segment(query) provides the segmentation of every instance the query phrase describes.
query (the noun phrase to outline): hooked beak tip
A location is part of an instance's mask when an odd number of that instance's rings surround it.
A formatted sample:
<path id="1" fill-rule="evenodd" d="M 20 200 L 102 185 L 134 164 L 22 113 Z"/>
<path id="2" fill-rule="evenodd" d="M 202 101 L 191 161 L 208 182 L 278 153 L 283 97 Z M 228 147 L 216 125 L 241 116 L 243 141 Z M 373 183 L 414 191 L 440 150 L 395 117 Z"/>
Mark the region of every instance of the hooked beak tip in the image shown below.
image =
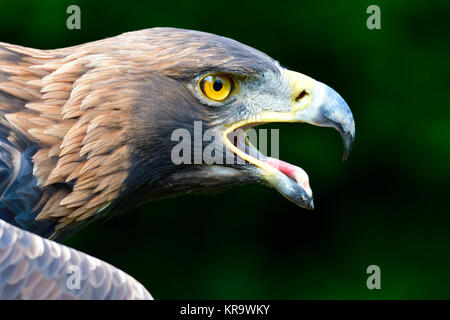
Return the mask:
<path id="1" fill-rule="evenodd" d="M 311 200 L 308 207 L 307 208 L 307 209 L 312 210 L 314 210 L 314 202 L 312 198 Z"/>
<path id="2" fill-rule="evenodd" d="M 345 133 L 341 135 L 343 136 L 342 137 L 344 145 L 344 153 L 342 159 L 344 161 L 346 161 L 349 155 L 352 150 L 353 145 L 354 141 L 354 135 L 353 135 L 349 133 Z"/>

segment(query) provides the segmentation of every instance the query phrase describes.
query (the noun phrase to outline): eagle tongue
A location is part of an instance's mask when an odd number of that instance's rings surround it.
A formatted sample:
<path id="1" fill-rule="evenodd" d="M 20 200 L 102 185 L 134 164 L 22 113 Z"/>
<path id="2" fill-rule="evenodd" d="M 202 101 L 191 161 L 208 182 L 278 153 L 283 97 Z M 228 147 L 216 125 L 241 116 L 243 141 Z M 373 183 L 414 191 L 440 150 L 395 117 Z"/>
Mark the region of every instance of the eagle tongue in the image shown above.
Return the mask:
<path id="1" fill-rule="evenodd" d="M 309 178 L 306 172 L 301 168 L 284 161 L 275 158 L 268 157 L 264 161 L 271 166 L 277 169 L 284 174 L 290 178 L 296 181 L 299 186 L 310 196 L 312 196 L 312 191 L 309 184 Z"/>

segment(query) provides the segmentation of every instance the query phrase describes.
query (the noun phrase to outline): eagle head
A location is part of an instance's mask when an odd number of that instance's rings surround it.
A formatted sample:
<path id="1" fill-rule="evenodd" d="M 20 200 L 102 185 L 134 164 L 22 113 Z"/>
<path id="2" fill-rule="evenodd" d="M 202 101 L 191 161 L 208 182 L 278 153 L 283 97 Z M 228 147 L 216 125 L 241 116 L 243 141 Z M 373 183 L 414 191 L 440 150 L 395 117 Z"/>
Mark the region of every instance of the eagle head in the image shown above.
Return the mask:
<path id="1" fill-rule="evenodd" d="M 303 74 L 285 69 L 278 62 L 261 52 L 231 39 L 203 32 L 166 28 L 157 28 L 121 36 L 142 49 L 133 51 L 128 59 L 139 60 L 140 64 L 128 63 L 126 57 L 120 64 L 136 66 L 138 94 L 133 104 L 130 131 L 131 161 L 125 194 L 135 202 L 139 202 L 180 193 L 214 190 L 239 184 L 255 182 L 271 186 L 291 201 L 304 208 L 313 209 L 313 197 L 307 173 L 299 167 L 265 155 L 255 147 L 249 133 L 258 125 L 275 122 L 304 122 L 319 126 L 332 127 L 339 131 L 344 141 L 344 160 L 350 152 L 355 137 L 355 127 L 352 114 L 347 104 L 333 89 Z M 143 63 L 148 72 L 141 73 Z"/>

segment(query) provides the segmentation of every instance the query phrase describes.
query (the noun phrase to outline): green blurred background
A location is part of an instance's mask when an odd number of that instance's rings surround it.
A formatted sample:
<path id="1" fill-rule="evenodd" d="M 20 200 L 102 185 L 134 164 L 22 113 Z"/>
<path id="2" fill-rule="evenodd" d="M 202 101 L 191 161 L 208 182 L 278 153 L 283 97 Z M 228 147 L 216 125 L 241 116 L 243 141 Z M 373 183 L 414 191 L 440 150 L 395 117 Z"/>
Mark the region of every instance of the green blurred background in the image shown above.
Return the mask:
<path id="1" fill-rule="evenodd" d="M 70 46 L 130 31 L 158 26 L 168 26 L 206 31 L 233 38 L 267 53 L 289 68 L 306 74 L 335 88 L 351 106 L 356 122 L 356 139 L 354 149 L 347 162 L 341 162 L 342 145 L 338 134 L 332 130 L 305 125 L 276 125 L 280 130 L 280 158 L 301 166 L 308 172 L 315 197 L 316 210 L 312 212 L 296 207 L 273 190 L 262 186 L 244 186 L 212 196 L 187 196 L 150 203 L 134 211 L 106 222 L 97 222 L 68 239 L 65 243 L 113 264 L 140 280 L 156 298 L 249 299 L 369 299 L 450 298 L 450 218 L 448 205 L 450 176 L 449 52 L 449 25 L 450 3 L 446 1 L 289 1 L 198 1 L 10 1 L 0 0 L 0 41 L 46 49 Z M 81 30 L 68 30 L 66 9 L 72 3 L 81 7 Z M 366 9 L 372 3 L 381 7 L 381 30 L 368 30 Z M 381 268 L 381 290 L 368 290 L 366 268 L 373 263 Z"/>

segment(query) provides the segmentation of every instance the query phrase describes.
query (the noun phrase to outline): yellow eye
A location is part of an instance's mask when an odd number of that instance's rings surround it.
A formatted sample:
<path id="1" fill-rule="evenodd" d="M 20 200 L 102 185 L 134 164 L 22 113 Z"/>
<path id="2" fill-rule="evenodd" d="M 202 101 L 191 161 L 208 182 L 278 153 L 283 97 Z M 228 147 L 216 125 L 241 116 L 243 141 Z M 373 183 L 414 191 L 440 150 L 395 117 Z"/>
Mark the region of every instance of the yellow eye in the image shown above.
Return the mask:
<path id="1" fill-rule="evenodd" d="M 199 86 L 202 92 L 208 99 L 216 101 L 223 101 L 229 97 L 233 90 L 234 85 L 233 81 L 229 76 L 223 75 L 207 75 L 200 80 Z"/>

